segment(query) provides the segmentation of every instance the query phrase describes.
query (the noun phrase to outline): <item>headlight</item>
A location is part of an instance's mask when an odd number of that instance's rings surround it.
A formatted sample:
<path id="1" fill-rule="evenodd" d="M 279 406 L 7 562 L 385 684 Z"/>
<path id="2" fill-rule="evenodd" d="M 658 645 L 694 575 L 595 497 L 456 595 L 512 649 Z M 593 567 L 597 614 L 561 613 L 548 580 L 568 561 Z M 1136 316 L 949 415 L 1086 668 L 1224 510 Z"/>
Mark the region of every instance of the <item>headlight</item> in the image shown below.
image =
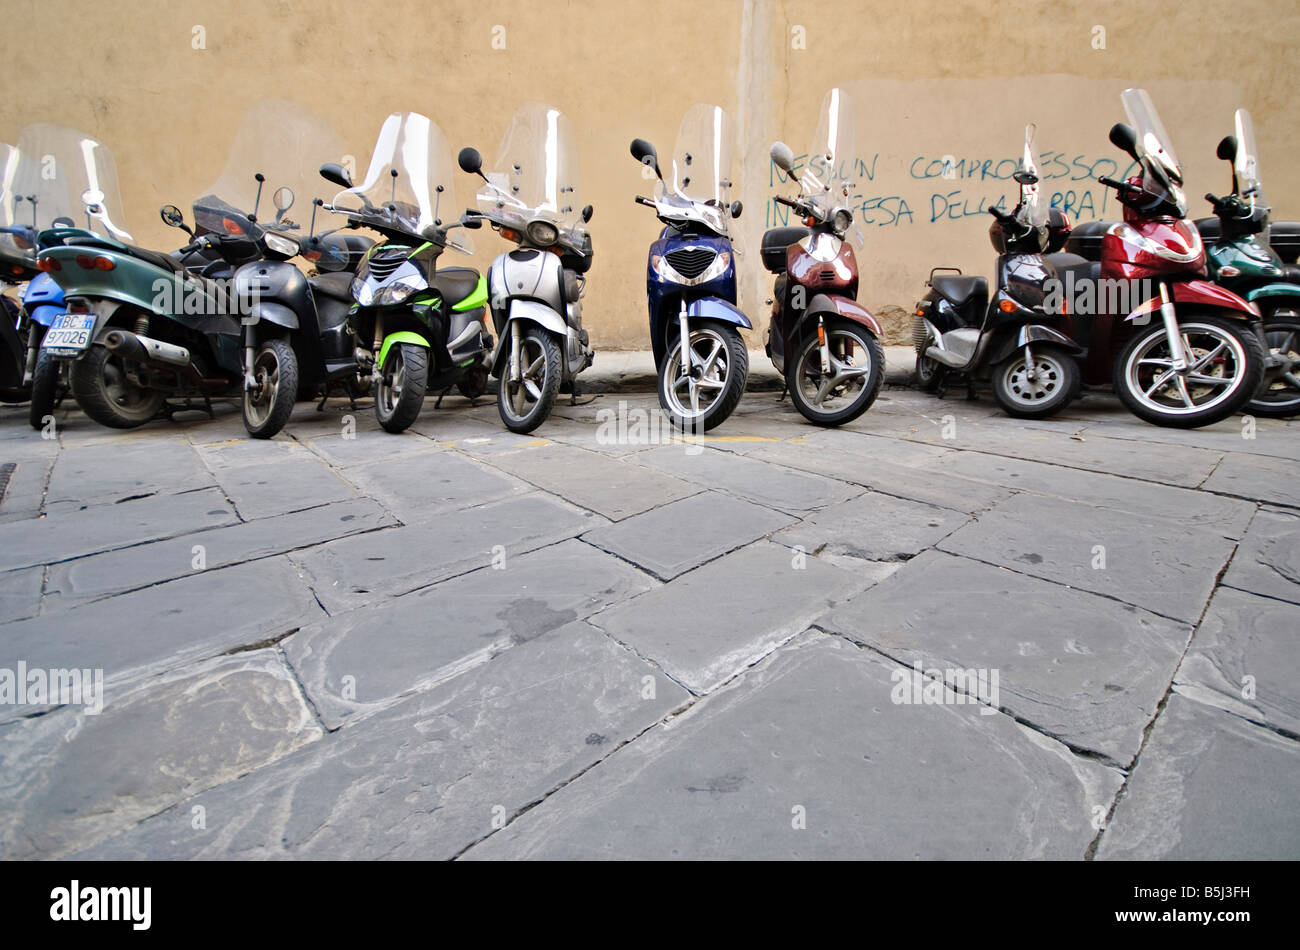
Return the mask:
<path id="1" fill-rule="evenodd" d="M 545 248 L 555 244 L 558 239 L 558 228 L 552 222 L 541 220 L 536 220 L 528 223 L 526 231 L 530 243 Z"/>
<path id="2" fill-rule="evenodd" d="M 835 232 L 841 235 L 845 233 L 852 223 L 852 214 L 846 209 L 841 208 L 835 211 L 832 222 L 832 226 Z"/>
<path id="3" fill-rule="evenodd" d="M 264 240 L 268 249 L 284 256 L 291 257 L 298 253 L 299 248 L 297 243 L 280 235 L 268 232 L 264 236 Z"/>
<path id="4" fill-rule="evenodd" d="M 375 306 L 393 306 L 403 303 L 415 292 L 424 289 L 425 285 L 423 281 L 417 281 L 413 279 L 396 279 L 387 283 L 375 292 L 373 302 Z"/>

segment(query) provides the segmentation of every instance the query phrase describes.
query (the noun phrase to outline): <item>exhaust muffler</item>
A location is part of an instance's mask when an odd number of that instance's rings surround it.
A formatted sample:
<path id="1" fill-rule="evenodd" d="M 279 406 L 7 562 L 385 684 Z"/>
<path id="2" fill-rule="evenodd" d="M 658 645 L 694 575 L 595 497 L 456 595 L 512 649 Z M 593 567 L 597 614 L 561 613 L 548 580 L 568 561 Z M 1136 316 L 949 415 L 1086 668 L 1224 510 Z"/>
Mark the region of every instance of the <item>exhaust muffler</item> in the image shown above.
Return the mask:
<path id="1" fill-rule="evenodd" d="M 126 330 L 114 328 L 105 335 L 103 342 L 108 350 L 134 362 L 150 365 L 160 364 L 171 367 L 188 367 L 191 362 L 190 352 L 185 348 L 147 337 Z"/>

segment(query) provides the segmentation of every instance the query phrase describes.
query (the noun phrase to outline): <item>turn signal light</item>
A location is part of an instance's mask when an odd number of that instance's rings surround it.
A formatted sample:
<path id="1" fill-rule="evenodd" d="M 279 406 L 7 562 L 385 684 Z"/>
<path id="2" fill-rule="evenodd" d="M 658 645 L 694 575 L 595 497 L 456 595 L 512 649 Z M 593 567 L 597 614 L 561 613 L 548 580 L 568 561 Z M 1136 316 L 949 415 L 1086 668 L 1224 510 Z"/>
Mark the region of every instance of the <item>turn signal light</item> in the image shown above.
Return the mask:
<path id="1" fill-rule="evenodd" d="M 1004 298 L 999 303 L 999 309 L 1006 314 L 1014 313 L 1018 309 L 1016 305 L 1013 301 Z"/>
<path id="2" fill-rule="evenodd" d="M 244 234 L 244 229 L 238 222 L 228 217 L 223 217 L 222 222 L 223 229 L 228 235 L 237 236 Z"/>
<path id="3" fill-rule="evenodd" d="M 508 240 L 518 242 L 520 239 L 520 235 L 518 231 L 508 228 L 501 228 L 500 233 L 502 237 Z"/>
<path id="4" fill-rule="evenodd" d="M 807 215 L 804 220 L 805 226 L 809 227 L 813 227 L 817 223 L 815 217 L 811 215 Z"/>
<path id="5" fill-rule="evenodd" d="M 51 258 L 42 258 L 38 260 L 37 267 L 41 272 L 49 273 L 61 271 L 61 264 L 57 259 Z"/>
<path id="6" fill-rule="evenodd" d="M 115 263 L 111 259 L 101 256 L 78 255 L 75 262 L 82 268 L 86 270 L 112 271 L 115 267 Z"/>

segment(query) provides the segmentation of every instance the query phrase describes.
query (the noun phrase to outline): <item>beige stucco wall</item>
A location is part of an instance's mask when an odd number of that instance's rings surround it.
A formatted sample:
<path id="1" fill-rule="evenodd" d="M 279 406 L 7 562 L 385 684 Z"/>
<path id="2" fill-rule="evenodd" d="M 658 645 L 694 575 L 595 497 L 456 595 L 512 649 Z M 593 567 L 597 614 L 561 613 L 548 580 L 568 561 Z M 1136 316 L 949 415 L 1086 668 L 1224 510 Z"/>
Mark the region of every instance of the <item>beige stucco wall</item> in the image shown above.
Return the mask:
<path id="1" fill-rule="evenodd" d="M 955 180 L 915 177 L 937 158 L 996 160 L 1016 155 L 1025 122 L 1038 123 L 1040 151 L 1061 157 L 1054 186 L 1083 220 L 1096 214 L 1104 189 L 1070 177 L 1117 152 L 1105 141 L 1109 125 L 1124 118 L 1117 93 L 1131 83 L 1149 88 L 1174 139 L 1194 196 L 1226 188 L 1227 171 L 1212 155 L 1239 104 L 1254 115 L 1267 190 L 1277 217 L 1300 218 L 1300 131 L 1290 99 L 1297 87 L 1300 13 L 1294 4 L 1251 0 L 1230 5 L 1093 2 L 1083 7 L 1046 1 L 861 3 L 844 0 L 660 0 L 645 3 L 388 0 L 383 4 L 233 0 L 219 4 L 165 0 L 101 3 L 72 0 L 0 0 L 10 37 L 0 109 L 0 141 L 13 141 L 27 122 L 50 121 L 82 128 L 108 145 L 117 157 L 128 218 L 140 243 L 167 248 L 179 242 L 155 217 L 159 204 L 188 202 L 223 169 L 226 148 L 245 108 L 262 96 L 295 100 L 329 116 L 364 166 L 377 127 L 388 112 L 412 109 L 433 116 L 456 146 L 475 143 L 489 158 L 519 100 L 548 100 L 571 116 L 579 129 L 585 199 L 597 207 L 592 226 L 597 255 L 584 313 L 598 347 L 645 347 L 644 256 L 657 224 L 630 196 L 649 187 L 626 150 L 631 137 L 648 137 L 668 153 L 683 109 L 698 101 L 716 102 L 731 111 L 739 132 L 739 177 L 748 258 L 743 301 L 760 329 L 767 286 L 756 252 L 774 192 L 766 148 L 778 137 L 805 151 L 822 96 L 833 83 L 849 86 L 859 106 L 858 152 L 875 173 L 861 187 L 867 238 L 861 297 L 872 308 L 911 307 L 931 266 L 947 263 L 986 273 L 993 263 L 979 206 L 1011 192 L 1004 179 L 962 176 Z M 477 233 L 479 267 L 504 246 L 491 232 Z M 457 199 L 471 204 L 475 181 L 461 175 Z M 1105 49 L 1094 49 L 1097 26 L 1105 28 Z M 197 26 L 207 48 L 194 49 Z M 1192 212 L 1207 213 L 1198 196 Z"/>

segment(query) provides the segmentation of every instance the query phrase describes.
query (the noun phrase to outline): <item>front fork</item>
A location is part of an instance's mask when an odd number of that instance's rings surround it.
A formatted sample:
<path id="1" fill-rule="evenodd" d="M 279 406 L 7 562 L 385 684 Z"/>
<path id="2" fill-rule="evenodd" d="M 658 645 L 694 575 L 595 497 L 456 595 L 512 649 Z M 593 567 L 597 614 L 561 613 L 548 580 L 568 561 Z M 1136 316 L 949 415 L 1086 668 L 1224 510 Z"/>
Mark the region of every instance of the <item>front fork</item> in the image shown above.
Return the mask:
<path id="1" fill-rule="evenodd" d="M 518 382 L 522 377 L 521 362 L 521 348 L 522 340 L 520 328 L 520 321 L 516 320 L 510 327 L 510 352 L 509 369 L 511 382 Z"/>
<path id="2" fill-rule="evenodd" d="M 1169 293 L 1167 284 L 1161 282 L 1159 286 L 1161 301 L 1160 311 L 1164 326 L 1171 359 L 1171 369 L 1180 373 L 1185 372 L 1189 366 L 1188 356 L 1176 315 L 1174 304 Z"/>
<path id="3" fill-rule="evenodd" d="M 694 361 L 693 356 L 693 349 L 690 344 L 690 336 L 686 304 L 683 298 L 680 305 L 679 316 L 679 330 L 682 352 L 680 363 L 680 377 L 684 379 L 691 375 Z"/>
<path id="4" fill-rule="evenodd" d="M 28 341 L 23 381 L 24 385 L 30 385 L 34 378 L 34 374 L 39 355 L 39 351 L 44 335 L 44 327 L 34 321 L 29 321 L 30 325 L 28 329 Z"/>
<path id="5" fill-rule="evenodd" d="M 244 387 L 246 391 L 255 391 L 258 387 L 258 383 L 254 373 L 255 353 L 254 324 L 245 322 L 244 329 Z"/>
<path id="6" fill-rule="evenodd" d="M 823 315 L 819 314 L 818 319 L 817 333 L 819 345 L 819 349 L 821 364 L 821 372 L 826 375 L 832 371 L 832 366 L 828 340 L 825 330 L 824 319 Z"/>

